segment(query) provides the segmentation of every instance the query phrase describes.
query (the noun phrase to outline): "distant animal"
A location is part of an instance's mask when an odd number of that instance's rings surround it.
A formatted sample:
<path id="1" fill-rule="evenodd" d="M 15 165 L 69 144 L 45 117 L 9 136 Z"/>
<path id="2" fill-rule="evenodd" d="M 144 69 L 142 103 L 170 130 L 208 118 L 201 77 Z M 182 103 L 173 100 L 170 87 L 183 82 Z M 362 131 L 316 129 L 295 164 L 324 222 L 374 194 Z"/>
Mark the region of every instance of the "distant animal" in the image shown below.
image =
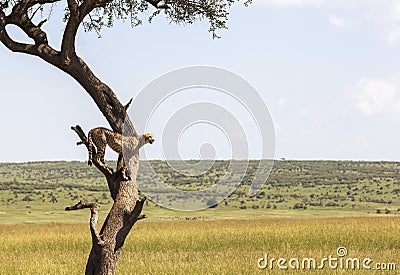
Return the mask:
<path id="1" fill-rule="evenodd" d="M 101 163 L 105 164 L 104 158 L 107 145 L 112 149 L 119 154 L 122 154 L 123 150 L 123 138 L 122 134 L 118 133 L 106 128 L 101 127 L 97 127 L 90 130 L 88 134 L 88 148 L 89 154 L 88 165 L 92 165 L 93 160 L 92 157 L 92 147 L 94 143 L 97 149 L 95 156 L 94 156 L 96 160 L 101 162 Z M 152 144 L 155 140 L 152 134 L 146 133 L 148 134 L 129 136 L 124 136 L 125 148 L 132 152 L 137 150 L 145 144 L 149 143 Z"/>

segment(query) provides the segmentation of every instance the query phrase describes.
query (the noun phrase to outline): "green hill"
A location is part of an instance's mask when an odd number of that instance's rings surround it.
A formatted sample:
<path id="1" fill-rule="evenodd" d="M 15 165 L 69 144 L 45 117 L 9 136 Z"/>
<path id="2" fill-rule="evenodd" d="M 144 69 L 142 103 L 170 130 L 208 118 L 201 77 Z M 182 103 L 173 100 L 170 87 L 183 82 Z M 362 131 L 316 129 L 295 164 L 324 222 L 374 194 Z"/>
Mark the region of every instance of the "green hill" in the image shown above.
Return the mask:
<path id="1" fill-rule="evenodd" d="M 259 161 L 251 161 L 239 188 L 213 210 L 218 217 L 237 215 L 250 216 L 288 215 L 293 216 L 316 215 L 349 215 L 400 214 L 400 162 L 331 161 L 275 161 L 270 177 L 260 192 L 254 197 L 247 196 L 250 185 Z M 83 162 L 60 162 L 0 163 L 0 222 L 34 222 L 37 218 L 44 222 L 62 222 L 65 218 L 81 220 L 88 213 L 64 213 L 63 208 L 85 199 L 98 202 L 106 210 L 111 204 L 106 182 L 100 173 L 94 167 L 89 167 Z M 169 168 L 165 161 L 150 161 L 153 169 L 158 177 L 176 188 L 187 190 L 197 190 L 207 188 L 222 179 L 229 165 L 229 161 L 216 161 L 208 172 L 196 177 L 183 175 Z M 146 212 L 159 211 L 155 216 L 163 218 L 190 215 L 209 217 L 214 215 L 204 211 L 195 214 L 191 212 L 181 213 L 177 211 L 161 212 L 161 208 L 149 202 L 145 209 Z M 154 176 L 144 169 L 139 167 L 138 182 L 151 181 Z M 166 200 L 174 198 L 160 190 L 160 196 L 165 196 Z"/>

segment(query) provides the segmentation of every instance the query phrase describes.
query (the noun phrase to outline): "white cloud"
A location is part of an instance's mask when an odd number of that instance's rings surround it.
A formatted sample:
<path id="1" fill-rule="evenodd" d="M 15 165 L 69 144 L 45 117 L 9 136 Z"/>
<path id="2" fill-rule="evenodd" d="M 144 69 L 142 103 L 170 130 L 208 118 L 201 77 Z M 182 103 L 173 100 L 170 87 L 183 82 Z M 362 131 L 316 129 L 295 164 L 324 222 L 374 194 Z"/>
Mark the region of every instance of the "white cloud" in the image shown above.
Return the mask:
<path id="1" fill-rule="evenodd" d="M 400 78 L 398 74 L 397 76 L 386 78 L 364 78 L 360 80 L 352 96 L 358 110 L 364 115 L 370 116 L 377 115 L 400 115 Z"/>
<path id="2" fill-rule="evenodd" d="M 394 47 L 398 45 L 400 41 L 400 27 L 396 26 L 398 27 L 394 27 L 387 32 L 386 35 L 386 40 L 390 46 Z"/>
<path id="3" fill-rule="evenodd" d="M 334 26 L 338 28 L 348 28 L 352 26 L 352 23 L 349 21 L 341 17 L 339 17 L 335 15 L 330 15 L 329 18 L 330 23 Z"/>

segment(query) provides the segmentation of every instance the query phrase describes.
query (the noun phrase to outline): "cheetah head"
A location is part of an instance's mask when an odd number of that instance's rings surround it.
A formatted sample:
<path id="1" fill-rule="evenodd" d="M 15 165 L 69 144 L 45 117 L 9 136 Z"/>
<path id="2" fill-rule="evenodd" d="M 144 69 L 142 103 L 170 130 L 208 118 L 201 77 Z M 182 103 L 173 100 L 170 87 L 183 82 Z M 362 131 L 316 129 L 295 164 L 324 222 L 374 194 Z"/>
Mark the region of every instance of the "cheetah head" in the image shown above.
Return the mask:
<path id="1" fill-rule="evenodd" d="M 147 134 L 144 134 L 145 140 L 146 145 L 148 143 L 152 144 L 155 140 L 154 135 L 149 133 L 145 133 Z"/>

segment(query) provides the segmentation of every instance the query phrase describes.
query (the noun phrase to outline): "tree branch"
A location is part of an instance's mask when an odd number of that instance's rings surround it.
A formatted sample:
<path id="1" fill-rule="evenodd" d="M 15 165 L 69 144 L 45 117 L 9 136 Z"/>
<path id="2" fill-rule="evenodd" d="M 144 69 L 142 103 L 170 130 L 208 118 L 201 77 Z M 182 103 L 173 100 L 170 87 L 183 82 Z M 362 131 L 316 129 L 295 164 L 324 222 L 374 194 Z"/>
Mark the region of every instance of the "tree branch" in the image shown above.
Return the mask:
<path id="1" fill-rule="evenodd" d="M 69 66 L 71 59 L 76 56 L 76 52 L 75 45 L 76 35 L 79 27 L 85 17 L 96 8 L 103 7 L 112 0 L 85 0 L 79 5 L 76 0 L 67 0 L 69 12 L 70 12 L 66 27 L 64 33 L 62 41 L 61 50 L 61 55 L 63 60 L 64 66 Z"/>
<path id="2" fill-rule="evenodd" d="M 78 5 L 76 1 L 77 0 L 67 0 L 68 10 L 69 8 L 70 13 L 72 13 L 76 15 L 78 11 L 79 6 Z"/>
<path id="3" fill-rule="evenodd" d="M 27 54 L 34 55 L 38 55 L 38 53 L 37 49 L 34 45 L 17 42 L 11 39 L 5 29 L 5 21 L 0 10 L 0 40 L 7 48 L 13 52 L 25 53 Z"/>
<path id="4" fill-rule="evenodd" d="M 145 216 L 140 214 L 143 208 L 146 198 L 141 199 L 143 200 L 137 200 L 132 211 L 126 215 L 124 215 L 123 222 L 123 227 L 118 231 L 117 236 L 116 249 L 121 249 L 127 236 L 136 222 L 139 220 L 147 218 L 146 214 Z"/>
<path id="5" fill-rule="evenodd" d="M 78 28 L 82 21 L 83 20 L 79 20 L 79 7 L 76 0 L 67 0 L 69 12 L 69 16 L 63 36 L 61 47 L 61 57 L 63 61 L 63 66 L 70 66 L 71 58 L 76 56 L 75 45 L 75 40 Z"/>
<path id="6" fill-rule="evenodd" d="M 29 19 L 32 20 L 35 16 L 37 12 L 41 9 L 41 8 L 40 4 L 36 9 L 31 15 Z"/>
<path id="7" fill-rule="evenodd" d="M 131 216 L 130 218 L 133 223 L 137 221 L 138 220 L 143 219 L 148 217 L 145 215 L 141 215 L 141 212 L 143 208 L 144 204 L 146 200 L 146 198 L 145 197 L 140 200 L 137 201 L 135 206 L 131 214 Z"/>
<path id="8" fill-rule="evenodd" d="M 41 4 L 42 0 L 23 0 L 18 2 L 14 6 L 11 13 L 7 18 L 7 24 L 13 24 L 17 26 L 22 30 L 31 38 L 35 41 L 35 45 L 48 44 L 47 35 L 41 28 L 33 24 L 31 20 L 28 15 L 28 9 L 36 4 Z M 45 0 L 44 3 L 50 3 L 55 2 L 58 0 Z"/>
<path id="9" fill-rule="evenodd" d="M 40 21 L 38 25 L 37 26 L 37 27 L 41 28 L 43 24 L 47 22 L 49 20 L 45 19 L 41 21 Z"/>
<path id="10" fill-rule="evenodd" d="M 127 111 L 131 104 L 133 100 L 133 98 L 131 98 L 128 103 L 124 106 L 125 110 L 126 111 Z"/>
<path id="11" fill-rule="evenodd" d="M 59 59 L 58 52 L 48 45 L 47 34 L 38 26 L 34 25 L 28 15 L 28 9 L 35 4 L 50 3 L 55 2 L 59 0 L 22 0 L 15 4 L 10 14 L 6 17 L 4 10 L 7 6 L 7 4 L 2 4 L 0 8 L 0 41 L 9 49 L 14 52 L 19 52 L 40 57 L 51 64 L 57 66 L 59 63 Z M 33 39 L 35 43 L 33 44 L 20 43 L 13 40 L 6 31 L 6 26 L 10 24 L 17 26 L 29 37 Z"/>
<path id="12" fill-rule="evenodd" d="M 80 201 L 76 204 L 65 208 L 65 211 L 79 210 L 81 209 L 90 208 L 91 212 L 90 227 L 92 238 L 93 244 L 102 245 L 104 244 L 104 241 L 102 240 L 100 235 L 97 229 L 98 220 L 99 216 L 99 209 L 100 207 L 95 203 L 91 203 L 87 201 Z"/>

